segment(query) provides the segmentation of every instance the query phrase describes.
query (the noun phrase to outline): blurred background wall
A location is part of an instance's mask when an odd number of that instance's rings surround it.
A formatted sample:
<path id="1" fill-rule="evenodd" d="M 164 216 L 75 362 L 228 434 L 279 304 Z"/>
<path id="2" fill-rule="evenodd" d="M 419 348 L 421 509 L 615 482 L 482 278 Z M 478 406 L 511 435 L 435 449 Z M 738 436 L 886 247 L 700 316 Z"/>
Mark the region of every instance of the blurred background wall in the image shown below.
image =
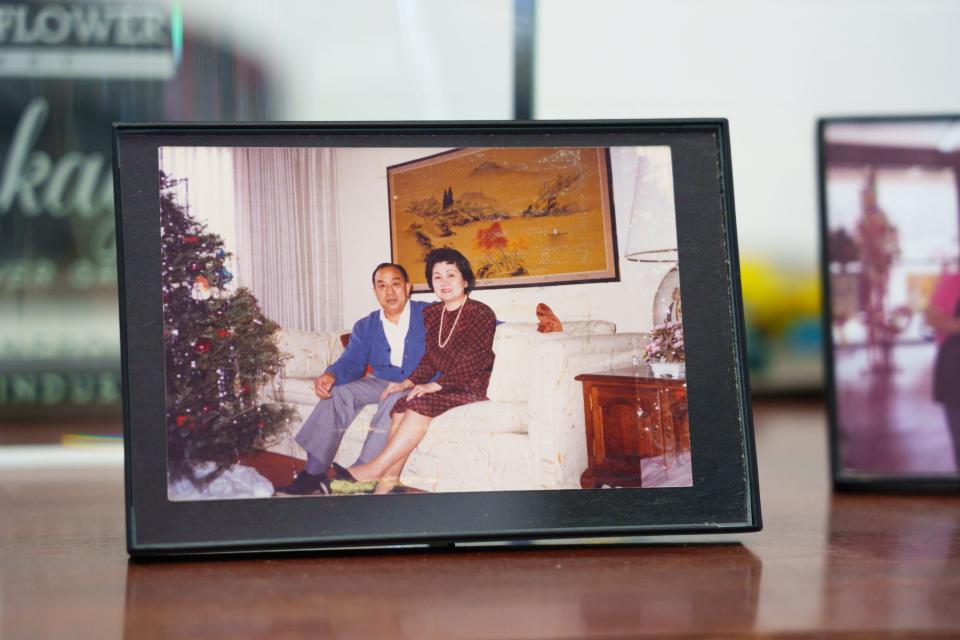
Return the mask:
<path id="1" fill-rule="evenodd" d="M 192 0 L 188 2 L 0 2 L 0 415 L 5 423 L 51 417 L 113 419 L 119 414 L 119 359 L 110 177 L 110 123 L 114 121 L 213 120 L 364 120 L 726 117 L 730 119 L 738 221 L 755 387 L 766 394 L 816 390 L 820 384 L 817 265 L 816 117 L 824 115 L 960 112 L 960 88 L 952 74 L 960 52 L 960 5 L 952 0 L 734 1 L 539 0 L 368 0 L 356 2 Z"/>

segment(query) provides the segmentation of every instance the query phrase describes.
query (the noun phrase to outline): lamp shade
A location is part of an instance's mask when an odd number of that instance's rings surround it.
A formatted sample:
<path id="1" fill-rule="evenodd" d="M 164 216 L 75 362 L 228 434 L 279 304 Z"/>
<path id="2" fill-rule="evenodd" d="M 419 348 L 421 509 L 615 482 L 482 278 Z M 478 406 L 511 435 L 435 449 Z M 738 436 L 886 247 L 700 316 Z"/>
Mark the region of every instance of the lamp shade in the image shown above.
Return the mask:
<path id="1" fill-rule="evenodd" d="M 634 195 L 625 254 L 628 260 L 642 262 L 678 262 L 676 220 L 670 147 L 652 147 L 638 147 Z"/>

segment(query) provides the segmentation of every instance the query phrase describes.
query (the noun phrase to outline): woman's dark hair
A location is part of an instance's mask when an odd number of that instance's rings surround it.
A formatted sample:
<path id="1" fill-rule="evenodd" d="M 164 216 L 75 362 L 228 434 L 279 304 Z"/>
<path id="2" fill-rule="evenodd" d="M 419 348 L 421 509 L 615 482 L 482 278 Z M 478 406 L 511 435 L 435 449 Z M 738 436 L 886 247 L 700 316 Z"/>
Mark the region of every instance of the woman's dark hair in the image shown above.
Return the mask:
<path id="1" fill-rule="evenodd" d="M 475 287 L 475 277 L 470 264 L 466 257 L 458 251 L 451 248 L 446 247 L 431 250 L 427 255 L 425 259 L 425 271 L 426 281 L 431 291 L 433 291 L 432 276 L 433 269 L 436 264 L 443 262 L 453 264 L 458 268 L 466 283 L 465 292 L 468 293 Z"/>
<path id="2" fill-rule="evenodd" d="M 378 271 L 384 268 L 393 268 L 400 272 L 405 283 L 409 282 L 409 277 L 404 267 L 398 264 L 387 262 L 378 264 L 371 276 L 373 285 L 376 286 L 376 275 Z"/>

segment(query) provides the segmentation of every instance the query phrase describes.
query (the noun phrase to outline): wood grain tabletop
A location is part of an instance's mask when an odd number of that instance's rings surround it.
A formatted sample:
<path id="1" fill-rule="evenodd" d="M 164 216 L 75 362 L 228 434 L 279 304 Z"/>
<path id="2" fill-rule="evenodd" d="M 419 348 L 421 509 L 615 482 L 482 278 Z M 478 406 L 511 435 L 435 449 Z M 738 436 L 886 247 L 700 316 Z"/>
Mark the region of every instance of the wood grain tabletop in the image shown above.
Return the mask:
<path id="1" fill-rule="evenodd" d="M 765 531 L 731 536 L 646 538 L 582 546 L 518 544 L 489 548 L 329 552 L 262 557 L 153 562 L 131 562 L 124 549 L 122 468 L 116 467 L 0 470 L 0 638 L 484 638 L 775 637 L 960 637 L 960 496 L 896 496 L 830 493 L 828 478 L 825 415 L 821 404 L 765 404 L 754 407 Z"/>

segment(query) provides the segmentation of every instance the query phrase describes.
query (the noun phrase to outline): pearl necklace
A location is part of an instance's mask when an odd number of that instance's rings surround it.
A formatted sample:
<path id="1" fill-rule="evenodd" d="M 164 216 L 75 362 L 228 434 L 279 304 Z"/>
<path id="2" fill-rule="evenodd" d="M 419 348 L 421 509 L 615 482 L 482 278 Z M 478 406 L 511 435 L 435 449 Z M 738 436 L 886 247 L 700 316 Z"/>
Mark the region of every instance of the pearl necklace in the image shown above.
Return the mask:
<path id="1" fill-rule="evenodd" d="M 445 305 L 442 307 L 440 325 L 438 332 L 438 344 L 440 348 L 444 348 L 450 341 L 457 325 L 460 315 L 467 303 L 467 299 L 465 299 L 459 309 L 446 341 L 441 341 L 443 325 L 443 320 L 445 312 Z"/>

